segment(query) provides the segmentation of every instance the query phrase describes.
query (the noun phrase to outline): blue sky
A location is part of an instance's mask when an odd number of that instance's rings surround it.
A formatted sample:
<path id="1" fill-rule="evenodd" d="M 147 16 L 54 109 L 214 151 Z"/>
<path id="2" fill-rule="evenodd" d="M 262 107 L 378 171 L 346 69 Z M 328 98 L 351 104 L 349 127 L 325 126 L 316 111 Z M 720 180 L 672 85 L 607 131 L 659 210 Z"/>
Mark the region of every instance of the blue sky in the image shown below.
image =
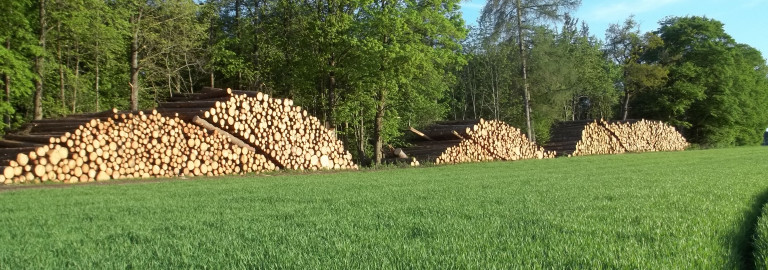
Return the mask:
<path id="1" fill-rule="evenodd" d="M 593 35 L 601 39 L 605 39 L 605 31 L 611 23 L 621 23 L 633 13 L 640 24 L 641 31 L 651 31 L 659 28 L 658 22 L 667 16 L 704 16 L 723 22 L 725 31 L 733 37 L 737 42 L 747 44 L 761 51 L 764 58 L 768 58 L 768 0 L 582 0 L 582 6 L 574 13 L 575 17 L 587 22 Z M 476 21 L 486 0 L 465 0 L 461 3 L 463 16 L 467 24 L 476 25 Z"/>

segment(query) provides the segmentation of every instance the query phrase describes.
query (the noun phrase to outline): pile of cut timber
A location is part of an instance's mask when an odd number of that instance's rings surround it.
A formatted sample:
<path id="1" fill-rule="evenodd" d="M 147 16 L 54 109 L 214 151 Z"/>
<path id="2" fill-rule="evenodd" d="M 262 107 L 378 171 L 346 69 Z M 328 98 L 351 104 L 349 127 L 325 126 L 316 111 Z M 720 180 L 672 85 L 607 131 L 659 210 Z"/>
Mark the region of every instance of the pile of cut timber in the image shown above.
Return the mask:
<path id="1" fill-rule="evenodd" d="M 179 111 L 179 108 L 184 108 L 184 113 L 194 115 L 193 122 L 199 125 L 219 129 L 252 146 L 265 155 L 280 168 L 299 170 L 338 169 L 357 169 L 350 153 L 346 151 L 341 141 L 337 139 L 334 132 L 324 127 L 320 121 L 299 106 L 293 106 L 293 100 L 273 98 L 260 92 L 249 92 L 226 89 L 207 88 L 199 93 L 178 98 L 171 102 L 161 103 L 158 110 L 165 111 Z"/>
<path id="2" fill-rule="evenodd" d="M 263 93 L 205 88 L 200 93 L 173 96 L 169 102 L 161 102 L 156 110 L 120 113 L 115 109 L 101 113 L 72 115 L 65 118 L 33 121 L 20 131 L 7 135 L 0 142 L 0 183 L 22 183 L 47 181 L 80 182 L 122 178 L 162 177 L 184 175 L 216 175 L 258 172 L 283 168 L 296 169 L 357 169 L 351 157 L 332 131 L 322 126 L 319 120 L 286 99 L 274 99 Z"/>
<path id="3" fill-rule="evenodd" d="M 628 152 L 673 151 L 683 150 L 689 145 L 683 136 L 673 127 L 658 121 L 639 120 L 613 121 L 576 121 L 559 123 L 551 130 L 552 138 L 545 148 L 549 150 L 558 150 L 561 155 L 571 156 L 601 154 L 618 154 Z"/>
<path id="4" fill-rule="evenodd" d="M 478 120 L 441 122 L 426 128 L 422 131 L 411 129 L 422 139 L 414 143 L 414 146 L 402 150 L 408 155 L 414 157 L 418 160 L 435 162 L 437 164 L 470 162 L 496 160 L 514 160 L 538 158 L 538 159 L 554 157 L 555 153 L 546 151 L 534 143 L 529 141 L 526 136 L 517 129 L 497 120 L 486 121 L 482 119 Z"/>
<path id="5" fill-rule="evenodd" d="M 42 120 L 34 122 L 24 135 L 8 135 L 0 143 L 3 162 L 1 180 L 4 184 L 48 181 L 73 183 L 125 178 L 166 177 L 184 175 L 206 175 L 210 176 L 272 170 L 275 166 L 262 155 L 250 150 L 232 144 L 227 137 L 186 122 L 176 117 L 166 117 L 157 113 L 119 114 L 114 110 L 102 114 L 79 115 L 57 120 Z"/>

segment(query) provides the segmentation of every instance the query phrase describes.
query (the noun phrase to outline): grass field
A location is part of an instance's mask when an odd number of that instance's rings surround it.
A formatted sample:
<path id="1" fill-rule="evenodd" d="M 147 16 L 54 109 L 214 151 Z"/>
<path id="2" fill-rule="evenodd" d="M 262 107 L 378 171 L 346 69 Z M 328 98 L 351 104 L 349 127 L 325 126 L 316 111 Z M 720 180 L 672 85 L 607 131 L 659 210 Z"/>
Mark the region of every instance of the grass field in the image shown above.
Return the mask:
<path id="1" fill-rule="evenodd" d="M 660 268 L 671 269 L 752 268 L 761 255 L 753 246 L 755 235 L 768 234 L 768 220 L 757 220 L 768 197 L 768 147 L 743 148 L 502 162 L 373 171 L 292 175 L 236 177 L 114 185 L 93 185 L 11 190 L 0 193 L 0 268 L 193 268 L 374 268 Z"/>

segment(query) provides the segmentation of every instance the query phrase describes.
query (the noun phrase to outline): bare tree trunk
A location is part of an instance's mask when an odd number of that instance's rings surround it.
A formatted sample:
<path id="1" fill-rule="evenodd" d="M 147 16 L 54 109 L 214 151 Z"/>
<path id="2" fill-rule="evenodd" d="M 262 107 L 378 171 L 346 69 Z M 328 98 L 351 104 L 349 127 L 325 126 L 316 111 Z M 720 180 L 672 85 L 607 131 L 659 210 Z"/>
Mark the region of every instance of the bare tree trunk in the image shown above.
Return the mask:
<path id="1" fill-rule="evenodd" d="M 629 101 L 630 97 L 629 93 L 625 90 L 624 100 L 622 108 L 623 111 L 622 116 L 623 114 L 622 120 L 627 120 L 628 116 L 629 106 Z"/>
<path id="2" fill-rule="evenodd" d="M 191 75 L 191 69 L 189 64 L 188 62 L 187 55 L 186 52 L 184 56 L 185 60 L 185 64 L 187 68 L 188 73 L 189 87 L 190 93 L 193 93 L 194 91 L 193 86 L 194 88 L 194 84 L 193 79 Z"/>
<path id="3" fill-rule="evenodd" d="M 211 18 L 209 26 L 209 37 L 208 42 L 209 52 L 213 51 L 215 34 L 215 23 L 216 21 L 214 16 L 211 16 Z M 214 69 L 212 61 L 213 56 L 211 54 L 208 64 L 209 64 L 210 72 L 210 87 L 213 88 L 215 87 L 215 78 Z"/>
<path id="4" fill-rule="evenodd" d="M 73 86 L 73 91 L 75 98 L 77 94 L 79 89 L 79 66 L 80 62 L 79 51 L 79 45 L 76 41 L 75 46 L 75 56 L 76 54 L 75 63 L 75 82 Z M 73 99 L 73 113 L 76 113 L 76 103 Z"/>
<path id="5" fill-rule="evenodd" d="M 336 82 L 335 73 L 333 70 L 335 67 L 336 62 L 332 52 L 329 61 L 330 70 L 328 74 L 328 124 L 332 127 L 336 126 L 335 125 L 334 111 L 335 107 L 335 90 Z"/>
<path id="6" fill-rule="evenodd" d="M 65 94 L 65 83 L 64 64 L 62 60 L 61 39 L 61 22 L 57 22 L 57 49 L 56 47 L 57 52 L 58 66 L 59 76 L 60 100 L 62 103 L 63 107 L 66 107 Z"/>
<path id="7" fill-rule="evenodd" d="M 131 16 L 130 21 L 134 28 L 133 30 L 131 43 L 130 54 L 130 82 L 131 92 L 130 96 L 131 110 L 138 110 L 139 80 L 138 76 L 140 68 L 139 63 L 139 37 L 140 25 L 143 11 L 139 7 L 138 13 Z"/>
<path id="8" fill-rule="evenodd" d="M 235 0 L 235 19 L 234 24 L 235 22 L 235 28 L 236 36 L 239 40 L 241 37 L 241 33 L 240 29 L 241 27 L 240 23 L 241 13 L 241 4 L 242 6 L 241 0 Z"/>
<path id="9" fill-rule="evenodd" d="M 365 159 L 365 135 L 364 116 L 363 109 L 361 109 L 360 112 L 360 125 L 359 130 L 358 147 L 358 153 L 360 160 L 361 161 Z"/>
<path id="10" fill-rule="evenodd" d="M 44 66 L 45 62 L 44 55 L 37 55 L 35 58 L 35 68 L 37 75 L 35 82 L 35 90 L 33 103 L 34 109 L 34 119 L 37 120 L 42 119 L 43 115 L 42 104 L 42 98 L 44 83 Z M 41 0 L 39 7 L 39 21 L 40 25 L 39 34 L 39 45 L 42 51 L 45 52 L 45 43 L 47 23 L 46 20 L 45 6 L 46 0 Z"/>
<path id="11" fill-rule="evenodd" d="M 168 86 L 169 96 L 172 96 L 173 92 L 172 81 L 172 72 L 168 62 L 168 58 L 167 54 L 164 58 L 166 67 L 167 82 Z"/>
<path id="12" fill-rule="evenodd" d="M 95 73 L 95 85 L 96 107 L 96 111 L 100 111 L 100 104 L 99 89 L 100 85 L 99 80 L 100 80 L 99 69 L 99 57 L 97 54 L 96 58 Z"/>
<path id="13" fill-rule="evenodd" d="M 379 93 L 379 97 L 375 119 L 374 137 L 375 141 L 375 164 L 380 166 L 383 155 L 382 150 L 383 144 L 382 132 L 383 130 L 383 118 L 385 111 L 386 105 L 386 101 L 387 89 L 383 86 Z"/>
<path id="14" fill-rule="evenodd" d="M 519 50 L 521 58 L 521 70 L 523 82 L 523 98 L 525 110 L 526 124 L 527 130 L 527 134 L 530 141 L 535 141 L 535 134 L 532 123 L 533 121 L 531 115 L 530 98 L 529 87 L 527 79 L 527 67 L 526 58 L 524 52 L 523 34 L 522 23 L 522 9 L 521 0 L 517 0 L 517 24 L 518 40 Z"/>
<path id="15" fill-rule="evenodd" d="M 5 101 L 6 102 L 10 105 L 11 99 L 11 79 L 9 74 L 5 73 L 4 75 L 4 79 Z M 11 121 L 11 117 L 10 113 L 8 113 L 4 115 L 4 123 L 6 123 L 6 131 L 10 130 Z M 6 38 L 6 49 L 10 52 L 11 48 L 10 38 Z"/>
<path id="16" fill-rule="evenodd" d="M 138 43 L 137 39 L 138 37 L 138 33 L 134 33 L 133 39 L 131 43 L 131 49 L 130 72 L 131 76 L 130 80 L 131 92 L 130 96 L 131 110 L 138 110 L 138 98 L 139 86 L 138 77 L 139 73 L 138 56 Z"/>

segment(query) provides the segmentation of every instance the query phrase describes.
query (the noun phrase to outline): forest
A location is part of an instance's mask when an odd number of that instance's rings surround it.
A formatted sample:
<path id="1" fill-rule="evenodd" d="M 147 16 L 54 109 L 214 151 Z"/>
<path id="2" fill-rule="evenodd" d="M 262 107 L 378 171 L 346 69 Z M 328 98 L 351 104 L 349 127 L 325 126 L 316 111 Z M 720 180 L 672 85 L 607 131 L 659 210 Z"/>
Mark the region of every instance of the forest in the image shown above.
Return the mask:
<path id="1" fill-rule="evenodd" d="M 591 119 L 657 119 L 675 126 L 690 142 L 705 148 L 760 144 L 768 121 L 768 67 L 761 52 L 730 37 L 719 20 L 701 16 L 665 17 L 654 32 L 641 32 L 634 18 L 610 26 L 603 38 L 593 35 L 583 21 L 570 15 L 581 5 L 579 0 L 488 0 L 476 27 L 462 20 L 458 0 L 208 0 L 5 0 L 0 13 L 0 83 L 3 89 L 0 111 L 3 130 L 18 128 L 30 120 L 111 109 L 132 110 L 148 109 L 177 94 L 198 92 L 204 86 L 264 92 L 275 97 L 291 98 L 335 131 L 359 164 L 379 163 L 387 146 L 402 146 L 409 127 L 419 128 L 435 121 L 465 119 L 500 119 L 526 132 L 531 139 L 541 143 L 548 141 L 550 126 L 559 121 Z"/>

